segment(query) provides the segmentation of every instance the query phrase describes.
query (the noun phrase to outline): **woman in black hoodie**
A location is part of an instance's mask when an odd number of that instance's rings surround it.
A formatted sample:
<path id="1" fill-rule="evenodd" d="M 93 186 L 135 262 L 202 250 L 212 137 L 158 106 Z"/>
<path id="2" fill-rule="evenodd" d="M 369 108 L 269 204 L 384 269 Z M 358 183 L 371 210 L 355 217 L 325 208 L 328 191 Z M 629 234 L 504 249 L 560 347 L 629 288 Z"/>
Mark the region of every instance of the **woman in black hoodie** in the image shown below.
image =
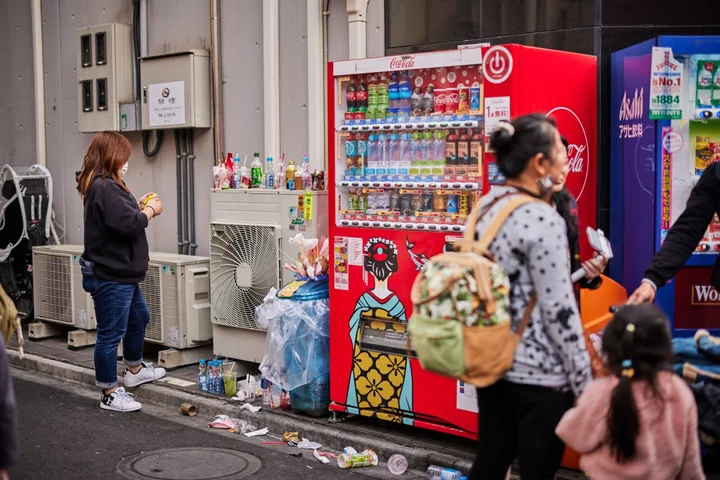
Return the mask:
<path id="1" fill-rule="evenodd" d="M 567 171 L 559 181 L 555 184 L 550 201 L 560 215 L 566 222 L 569 248 L 571 273 L 583 268 L 586 275 L 579 281 L 574 284 L 575 293 L 578 304 L 580 308 L 580 289 L 585 288 L 593 290 L 599 288 L 602 282 L 600 275 L 607 265 L 607 260 L 599 261 L 594 257 L 584 262 L 580 262 L 580 253 L 579 244 L 580 236 L 577 212 L 577 203 L 575 199 L 566 188 Z M 570 146 L 565 138 L 561 137 L 562 142 L 566 149 Z"/>

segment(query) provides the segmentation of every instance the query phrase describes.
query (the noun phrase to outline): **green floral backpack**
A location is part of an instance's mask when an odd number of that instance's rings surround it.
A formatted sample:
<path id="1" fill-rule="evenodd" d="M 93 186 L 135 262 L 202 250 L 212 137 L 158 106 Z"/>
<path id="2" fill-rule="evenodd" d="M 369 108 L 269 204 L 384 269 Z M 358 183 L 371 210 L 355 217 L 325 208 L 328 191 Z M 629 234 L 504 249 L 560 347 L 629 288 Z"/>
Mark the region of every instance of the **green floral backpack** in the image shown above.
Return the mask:
<path id="1" fill-rule="evenodd" d="M 515 351 L 535 305 L 534 294 L 524 314 L 516 333 L 511 330 L 510 298 L 510 283 L 507 274 L 493 258 L 488 249 L 507 218 L 514 210 L 537 199 L 530 196 L 513 192 L 500 196 L 489 205 L 485 213 L 491 210 L 498 201 L 511 195 L 517 196 L 504 205 L 478 242 L 474 240 L 475 229 L 481 207 L 481 201 L 477 202 L 469 216 L 463 239 L 456 242 L 453 253 L 444 253 L 433 257 L 424 266 L 414 282 L 411 294 L 414 310 L 408 325 L 411 344 L 423 368 L 428 371 L 459 379 L 479 387 L 491 385 L 503 377 L 512 365 Z"/>

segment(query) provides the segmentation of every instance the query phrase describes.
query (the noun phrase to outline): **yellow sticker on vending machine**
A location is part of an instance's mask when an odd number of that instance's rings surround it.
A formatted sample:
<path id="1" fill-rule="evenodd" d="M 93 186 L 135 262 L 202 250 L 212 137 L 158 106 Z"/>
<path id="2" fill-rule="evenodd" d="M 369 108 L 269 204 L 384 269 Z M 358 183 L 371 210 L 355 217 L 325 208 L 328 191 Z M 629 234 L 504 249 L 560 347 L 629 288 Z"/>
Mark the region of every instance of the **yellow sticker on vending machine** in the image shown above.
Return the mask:
<path id="1" fill-rule="evenodd" d="M 312 221 L 313 217 L 313 206 L 314 192 L 309 190 L 305 192 L 305 200 L 304 219 L 307 221 Z"/>

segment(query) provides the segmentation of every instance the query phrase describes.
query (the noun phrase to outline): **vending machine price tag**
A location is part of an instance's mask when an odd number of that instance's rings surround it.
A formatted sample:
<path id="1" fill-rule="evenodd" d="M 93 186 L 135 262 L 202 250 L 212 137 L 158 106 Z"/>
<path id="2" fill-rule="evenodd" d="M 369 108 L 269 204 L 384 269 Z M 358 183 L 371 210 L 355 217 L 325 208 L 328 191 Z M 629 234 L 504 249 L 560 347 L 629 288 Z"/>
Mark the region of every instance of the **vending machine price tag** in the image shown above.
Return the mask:
<path id="1" fill-rule="evenodd" d="M 419 189 L 400 189 L 400 194 L 412 194 L 421 195 L 423 192 L 423 190 Z"/>
<path id="2" fill-rule="evenodd" d="M 304 219 L 307 221 L 312 221 L 313 217 L 313 207 L 314 191 L 305 191 L 305 198 Z"/>

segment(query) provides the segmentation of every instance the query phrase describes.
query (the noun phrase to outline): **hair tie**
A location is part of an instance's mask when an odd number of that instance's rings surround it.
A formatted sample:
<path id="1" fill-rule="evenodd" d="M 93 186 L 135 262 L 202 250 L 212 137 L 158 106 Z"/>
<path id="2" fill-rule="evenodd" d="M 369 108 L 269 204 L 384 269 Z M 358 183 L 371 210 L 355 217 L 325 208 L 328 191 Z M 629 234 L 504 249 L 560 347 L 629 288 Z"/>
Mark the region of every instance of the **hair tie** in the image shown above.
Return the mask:
<path id="1" fill-rule="evenodd" d="M 631 323 L 630 323 L 626 326 L 626 330 L 631 333 L 635 332 L 635 325 Z"/>
<path id="2" fill-rule="evenodd" d="M 629 378 L 633 378 L 635 373 L 634 368 L 632 368 L 632 361 L 628 359 L 626 359 L 620 364 L 623 368 L 621 371 L 621 376 Z"/>
<path id="3" fill-rule="evenodd" d="M 500 122 L 497 127 L 505 130 L 510 134 L 508 135 L 513 136 L 515 132 L 515 128 L 511 123 L 507 122 Z"/>

